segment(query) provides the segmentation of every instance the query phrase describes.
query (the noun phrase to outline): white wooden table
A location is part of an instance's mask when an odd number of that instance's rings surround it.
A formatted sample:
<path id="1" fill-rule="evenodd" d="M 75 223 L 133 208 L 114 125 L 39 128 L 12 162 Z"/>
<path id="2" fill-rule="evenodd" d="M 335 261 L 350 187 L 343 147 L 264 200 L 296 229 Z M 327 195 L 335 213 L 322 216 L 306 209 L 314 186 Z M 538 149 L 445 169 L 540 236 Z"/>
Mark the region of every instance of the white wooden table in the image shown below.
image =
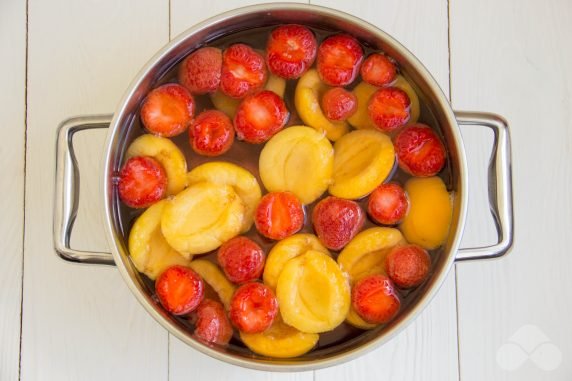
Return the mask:
<path id="1" fill-rule="evenodd" d="M 423 61 L 457 109 L 491 110 L 508 118 L 512 128 L 516 237 L 513 253 L 501 260 L 457 264 L 429 308 L 390 343 L 360 359 L 330 369 L 296 374 L 274 374 L 242 369 L 215 361 L 185 346 L 154 322 L 132 296 L 115 269 L 74 265 L 59 260 L 52 249 L 52 214 L 56 126 L 67 117 L 82 114 L 111 113 L 134 74 L 161 46 L 193 24 L 209 16 L 253 2 L 248 0 L 132 0 L 128 1 L 104 0 L 0 0 L 0 128 L 5 141 L 0 147 L 2 170 L 0 185 L 1 236 L 0 271 L 0 380 L 123 380 L 256 379 L 281 380 L 570 380 L 572 376 L 572 256 L 568 245 L 572 229 L 572 33 L 572 2 L 568 0 L 319 0 L 311 2 L 337 8 L 366 19 L 396 37 Z M 82 176 L 81 203 L 73 243 L 87 249 L 106 250 L 101 220 L 97 181 L 104 131 L 77 135 L 76 147 Z M 486 169 L 492 138 L 484 129 L 465 127 L 463 131 L 470 164 L 471 193 L 470 214 L 464 241 L 466 245 L 492 242 L 494 232 L 486 201 Z"/>

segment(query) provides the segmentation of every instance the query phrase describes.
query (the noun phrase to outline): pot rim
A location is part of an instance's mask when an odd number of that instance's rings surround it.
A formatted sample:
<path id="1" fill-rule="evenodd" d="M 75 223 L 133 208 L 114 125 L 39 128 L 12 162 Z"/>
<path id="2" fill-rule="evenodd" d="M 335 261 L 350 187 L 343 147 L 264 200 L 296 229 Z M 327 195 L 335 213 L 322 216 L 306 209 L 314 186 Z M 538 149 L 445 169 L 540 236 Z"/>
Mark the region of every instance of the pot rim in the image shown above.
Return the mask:
<path id="1" fill-rule="evenodd" d="M 316 5 L 289 3 L 271 3 L 246 6 L 222 13 L 207 19 L 189 28 L 167 44 L 150 59 L 138 73 L 128 87 L 113 116 L 107 136 L 103 158 L 102 194 L 105 207 L 104 220 L 106 235 L 115 263 L 124 281 L 142 306 L 161 326 L 191 347 L 213 358 L 238 366 L 265 371 L 304 371 L 320 369 L 352 360 L 386 343 L 418 317 L 440 289 L 452 266 L 462 238 L 467 211 L 468 177 L 466 158 L 459 127 L 450 104 L 438 84 L 428 71 L 414 55 L 395 39 L 374 25 L 355 16 L 333 9 Z M 462 192 L 456 192 L 456 207 L 458 211 L 456 234 L 452 237 L 449 250 L 441 254 L 447 256 L 441 269 L 432 275 L 432 284 L 399 321 L 383 330 L 383 334 L 353 349 L 339 353 L 331 354 L 327 357 L 293 362 L 277 359 L 262 360 L 241 358 L 203 344 L 190 338 L 187 332 L 173 322 L 166 313 L 157 310 L 154 301 L 134 278 L 136 275 L 131 267 L 126 265 L 124 261 L 127 256 L 122 246 L 119 235 L 114 228 L 112 199 L 111 195 L 113 184 L 111 158 L 113 151 L 115 136 L 126 111 L 128 102 L 134 95 L 135 90 L 150 71 L 155 68 L 158 62 L 193 34 L 233 17 L 260 12 L 270 13 L 276 11 L 314 12 L 340 19 L 363 28 L 390 44 L 414 69 L 427 83 L 435 97 L 434 101 L 441 110 L 450 127 L 450 136 L 457 148 L 458 182 Z"/>

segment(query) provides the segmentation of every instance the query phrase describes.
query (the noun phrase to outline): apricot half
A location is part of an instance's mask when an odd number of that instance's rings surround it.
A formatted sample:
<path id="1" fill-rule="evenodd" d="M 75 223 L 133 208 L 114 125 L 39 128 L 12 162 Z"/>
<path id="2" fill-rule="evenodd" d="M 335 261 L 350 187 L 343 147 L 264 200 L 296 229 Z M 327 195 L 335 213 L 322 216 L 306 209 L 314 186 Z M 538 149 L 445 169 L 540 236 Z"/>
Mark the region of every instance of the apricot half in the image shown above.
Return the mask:
<path id="1" fill-rule="evenodd" d="M 334 146 L 334 167 L 333 182 L 329 187 L 330 194 L 341 198 L 358 199 L 370 193 L 389 176 L 395 163 L 395 154 L 393 145 L 390 138 L 383 133 L 375 130 L 357 130 L 349 133 L 337 141 Z"/>
<path id="2" fill-rule="evenodd" d="M 189 266 L 202 277 L 205 282 L 210 285 L 217 294 L 220 300 L 224 305 L 226 310 L 228 310 L 230 306 L 230 302 L 236 288 L 225 276 L 218 266 L 208 260 L 198 259 L 190 262 Z"/>
<path id="3" fill-rule="evenodd" d="M 429 177 L 427 178 L 412 178 L 406 182 L 405 189 L 408 195 L 410 202 L 410 208 L 407 215 L 399 226 L 408 242 L 416 244 L 426 249 L 434 249 L 443 244 L 448 234 L 452 217 L 452 201 L 444 183 L 440 177 Z"/>

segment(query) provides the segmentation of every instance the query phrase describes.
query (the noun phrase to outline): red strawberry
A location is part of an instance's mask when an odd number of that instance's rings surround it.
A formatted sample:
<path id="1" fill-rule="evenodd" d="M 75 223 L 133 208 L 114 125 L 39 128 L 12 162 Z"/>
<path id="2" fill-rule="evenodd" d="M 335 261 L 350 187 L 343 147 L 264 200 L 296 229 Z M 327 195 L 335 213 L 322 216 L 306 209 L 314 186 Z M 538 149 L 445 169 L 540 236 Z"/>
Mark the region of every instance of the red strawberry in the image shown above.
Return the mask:
<path id="1" fill-rule="evenodd" d="M 385 268 L 388 275 L 398 287 L 405 288 L 410 288 L 415 287 L 422 283 L 426 278 L 429 272 L 431 264 L 430 256 L 426 250 L 416 245 L 409 245 L 395 247 L 387 256 L 385 263 Z"/>
<path id="2" fill-rule="evenodd" d="M 278 302 L 272 290 L 267 286 L 260 283 L 252 282 L 240 286 L 235 292 L 231 300 L 230 312 L 229 312 L 232 323 L 241 331 L 245 333 L 259 333 L 264 331 L 271 326 L 278 311 Z"/>
<path id="3" fill-rule="evenodd" d="M 356 312 L 367 322 L 373 324 L 380 324 L 389 322 L 396 316 L 400 308 L 400 300 L 390 279 L 386 275 L 377 274 L 365 277 L 358 281 L 354 286 L 352 290 L 352 304 Z"/>
<path id="4" fill-rule="evenodd" d="M 193 52 L 181 63 L 178 74 L 179 82 L 188 89 L 191 93 L 200 94 L 211 93 L 217 90 L 220 84 L 222 63 L 222 53 L 220 49 L 212 47 L 203 47 Z"/>
<path id="5" fill-rule="evenodd" d="M 394 225 L 398 223 L 404 218 L 408 211 L 409 205 L 409 201 L 403 188 L 398 183 L 387 183 L 379 186 L 370 194 L 368 202 L 368 212 L 372 219 L 378 223 L 386 225 Z"/>
<path id="6" fill-rule="evenodd" d="M 162 199 L 166 195 L 167 184 L 168 180 L 164 169 L 159 162 L 150 157 L 133 157 L 127 161 L 120 173 L 118 188 L 119 198 L 128 206 L 134 208 L 145 208 Z"/>
<path id="7" fill-rule="evenodd" d="M 404 125 L 410 119 L 410 100 L 407 94 L 403 91 L 397 88 L 391 87 L 378 89 L 371 97 L 368 106 L 368 111 L 369 115 L 376 127 L 385 132 L 390 132 Z"/>
<path id="8" fill-rule="evenodd" d="M 432 176 L 441 171 L 445 164 L 446 158 L 446 153 L 443 144 L 435 132 L 429 126 L 422 124 L 417 124 L 409 127 L 400 132 L 395 138 L 394 143 L 395 149 L 398 159 L 398 163 L 401 169 L 414 176 L 425 177 Z"/>
<path id="9" fill-rule="evenodd" d="M 336 121 L 341 121 L 345 120 L 354 114 L 357 108 L 357 97 L 352 93 L 340 87 L 335 87 L 326 91 L 322 97 L 321 104 L 322 110 L 328 119 Z"/>
<path id="10" fill-rule="evenodd" d="M 291 24 L 277 27 L 271 33 L 267 45 L 267 61 L 270 71 L 276 75 L 288 79 L 294 79 L 298 78 L 312 66 L 316 55 L 317 43 L 314 35 L 312 31 L 305 27 L 300 25 Z"/>
<path id="11" fill-rule="evenodd" d="M 378 53 L 373 53 L 367 57 L 361 67 L 361 75 L 363 80 L 375 86 L 385 86 L 390 84 L 395 80 L 397 72 L 395 64 L 385 55 Z"/>
<path id="12" fill-rule="evenodd" d="M 218 250 L 217 259 L 225 274 L 229 280 L 235 283 L 243 283 L 254 280 L 260 277 L 264 269 L 265 259 L 265 253 L 259 245 L 247 237 L 240 236 L 232 239 L 223 244 Z"/>
<path id="13" fill-rule="evenodd" d="M 233 334 L 233 329 L 231 324 L 221 303 L 215 301 L 210 299 L 204 299 L 199 305 L 196 310 L 196 319 L 194 335 L 197 339 L 208 344 L 227 345 Z"/>
<path id="14" fill-rule="evenodd" d="M 278 240 L 285 238 L 297 232 L 302 228 L 304 221 L 304 213 L 302 205 L 296 196 L 290 192 L 271 192 L 262 197 L 256 210 L 255 217 L 255 225 L 259 232 L 264 236 L 271 239 Z"/>
<path id="15" fill-rule="evenodd" d="M 221 91 L 232 98 L 241 98 L 261 88 L 265 84 L 267 73 L 264 57 L 249 46 L 244 44 L 233 44 L 226 49 L 223 53 L 223 59 L 221 75 Z"/>
<path id="16" fill-rule="evenodd" d="M 255 144 L 265 142 L 284 127 L 289 117 L 289 113 L 284 102 L 281 97 L 271 91 L 264 90 L 248 96 L 241 102 L 237 110 L 234 120 L 234 124 L 238 138 L 247 142 Z"/>
<path id="17" fill-rule="evenodd" d="M 364 214 L 361 208 L 356 202 L 331 196 L 329 196 L 319 202 L 314 208 L 312 217 L 313 225 L 317 235 L 324 246 L 333 250 L 341 250 L 359 231 L 363 227 L 365 220 Z"/>
<path id="18" fill-rule="evenodd" d="M 204 295 L 204 284 L 200 276 L 190 268 L 183 266 L 176 265 L 166 269 L 157 279 L 155 283 L 155 289 L 160 302 L 167 311 L 175 315 L 184 315 L 193 311 L 203 299 Z"/>
<path id="19" fill-rule="evenodd" d="M 317 68 L 320 76 L 323 82 L 331 86 L 344 86 L 353 82 L 358 74 L 360 65 L 363 59 L 363 50 L 360 44 L 354 37 L 344 34 L 339 34 L 328 37 L 324 40 L 318 48 L 317 63 Z"/>
<path id="20" fill-rule="evenodd" d="M 228 151 L 232 145 L 234 138 L 234 131 L 231 120 L 223 112 L 216 110 L 207 110 L 198 115 L 193 122 L 189 130 L 190 144 L 194 151 L 202 155 L 209 156 L 218 156 Z"/>
<path id="21" fill-rule="evenodd" d="M 186 88 L 174 83 L 168 83 L 152 90 L 147 96 L 143 102 L 140 113 L 142 122 L 145 128 L 153 134 L 166 137 L 172 137 L 180 134 L 185 131 L 194 116 L 195 108 L 195 100 Z"/>

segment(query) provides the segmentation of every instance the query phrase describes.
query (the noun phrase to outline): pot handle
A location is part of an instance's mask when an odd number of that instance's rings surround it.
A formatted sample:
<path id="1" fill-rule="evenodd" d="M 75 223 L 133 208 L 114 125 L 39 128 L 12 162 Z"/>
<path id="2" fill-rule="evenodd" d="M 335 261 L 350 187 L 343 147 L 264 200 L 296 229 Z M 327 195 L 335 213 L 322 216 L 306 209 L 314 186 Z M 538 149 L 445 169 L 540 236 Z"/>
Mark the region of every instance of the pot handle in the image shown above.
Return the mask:
<path id="1" fill-rule="evenodd" d="M 513 244 L 514 230 L 513 202 L 511 164 L 511 152 L 509 128 L 507 123 L 502 117 L 495 114 L 482 112 L 456 111 L 455 115 L 459 125 L 474 125 L 487 127 L 493 130 L 494 136 L 494 145 L 488 169 L 489 204 L 497 232 L 498 243 L 490 246 L 469 248 L 461 248 L 456 255 L 456 261 L 497 258 L 506 254 L 511 248 Z"/>
<path id="2" fill-rule="evenodd" d="M 112 254 L 107 252 L 95 252 L 78 250 L 71 248 L 69 242 L 78 207 L 79 195 L 79 184 L 80 176 L 77 166 L 77 162 L 74 154 L 72 138 L 75 132 L 84 130 L 104 128 L 108 128 L 111 121 L 112 115 L 102 115 L 100 116 L 83 116 L 66 120 L 58 127 L 56 151 L 56 171 L 55 196 L 53 222 L 53 236 L 55 252 L 64 260 L 79 263 L 114 265 Z"/>

